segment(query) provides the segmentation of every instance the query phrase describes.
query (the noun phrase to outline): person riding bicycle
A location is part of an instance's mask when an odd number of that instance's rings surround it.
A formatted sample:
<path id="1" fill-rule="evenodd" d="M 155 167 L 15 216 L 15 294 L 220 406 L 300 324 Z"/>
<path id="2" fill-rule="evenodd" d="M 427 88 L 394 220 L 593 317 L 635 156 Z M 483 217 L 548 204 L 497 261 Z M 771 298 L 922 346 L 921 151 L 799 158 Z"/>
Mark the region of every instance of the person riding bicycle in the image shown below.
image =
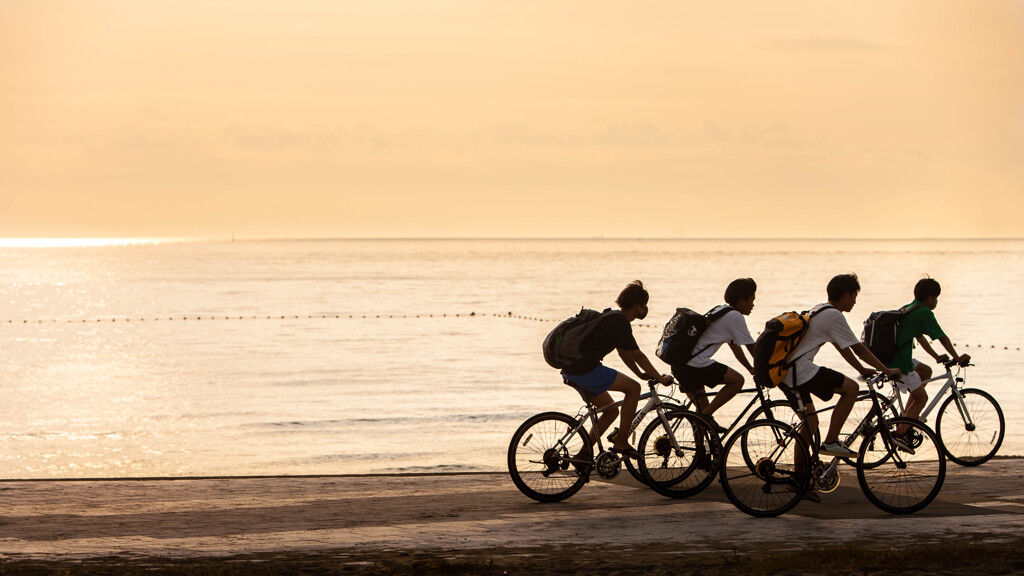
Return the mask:
<path id="1" fill-rule="evenodd" d="M 899 370 L 901 374 L 897 386 L 901 392 L 910 392 L 902 416 L 917 419 L 926 405 L 928 397 L 923 381 L 928 380 L 932 375 L 931 368 L 912 357 L 915 339 L 921 348 L 937 362 L 942 364 L 954 358 L 962 365 L 968 364 L 971 358 L 968 354 L 958 355 L 950 339 L 938 324 L 934 314 L 941 291 L 940 283 L 931 278 L 923 278 L 914 286 L 914 300 L 901 309 L 907 311 L 902 318 L 897 329 L 895 342 L 898 348 L 895 356 L 888 366 Z M 925 336 L 940 342 L 949 355 L 939 355 L 931 346 Z M 906 426 L 901 426 L 896 430 L 897 440 L 904 440 L 900 437 L 906 432 Z"/>
<path id="2" fill-rule="evenodd" d="M 694 348 L 697 353 L 685 365 L 672 365 L 672 374 L 677 378 L 681 390 L 693 400 L 718 434 L 723 434 L 728 431 L 713 418 L 714 412 L 734 397 L 741 390 L 744 383 L 744 376 L 735 370 L 712 359 L 724 343 L 728 343 L 738 361 L 749 373 L 753 373 L 752 363 L 748 361 L 742 347 L 747 346 L 752 356 L 754 340 L 747 327 L 744 317 L 750 314 L 754 306 L 756 283 L 752 278 L 735 279 L 727 286 L 724 296 L 725 304 L 715 307 L 709 312 L 709 316 L 714 316 L 725 308 L 732 308 L 709 325 L 698 340 Z M 706 390 L 725 384 L 709 404 L 706 397 Z"/>
<path id="3" fill-rule="evenodd" d="M 833 410 L 828 431 L 821 443 L 819 453 L 830 456 L 856 458 L 857 454 L 839 442 L 840 432 L 857 399 L 859 387 L 855 381 L 837 371 L 814 364 L 815 355 L 824 343 L 832 343 L 847 362 L 863 376 L 875 374 L 873 370 L 862 365 L 858 357 L 869 365 L 893 378 L 899 377 L 899 370 L 886 367 L 853 333 L 843 313 L 850 312 L 856 303 L 860 288 L 857 276 L 851 273 L 834 276 L 826 287 L 828 302 L 816 305 L 811 310 L 814 315 L 798 345 L 786 356 L 786 363 L 792 366 L 779 386 L 799 413 L 798 395 L 803 404 L 805 425 L 799 433 L 809 445 L 813 430 L 818 430 L 818 420 L 811 394 L 827 402 L 837 393 L 840 397 Z M 806 469 L 806 463 L 796 461 L 797 469 Z M 807 498 L 819 500 L 816 494 L 809 492 Z"/>
<path id="4" fill-rule="evenodd" d="M 635 413 L 641 391 L 640 384 L 628 376 L 601 364 L 605 356 L 615 349 L 629 369 L 641 379 L 656 379 L 664 385 L 673 382 L 670 376 L 659 374 L 648 358 L 640 349 L 632 333 L 630 324 L 633 320 L 646 318 L 648 311 L 649 294 L 640 281 L 636 280 L 625 287 L 616 300 L 619 310 L 607 314 L 580 344 L 582 359 L 562 371 L 563 378 L 575 387 L 595 396 L 591 401 L 597 408 L 613 403 L 609 391 L 620 392 L 625 395 L 621 405 L 620 430 L 629 430 Z M 611 424 L 620 411 L 617 407 L 604 410 L 598 421 L 596 430 L 590 430 L 589 439 L 592 446 Z M 622 433 L 617 436 L 611 449 L 615 453 L 638 460 L 641 455 L 628 442 L 628 434 Z"/>

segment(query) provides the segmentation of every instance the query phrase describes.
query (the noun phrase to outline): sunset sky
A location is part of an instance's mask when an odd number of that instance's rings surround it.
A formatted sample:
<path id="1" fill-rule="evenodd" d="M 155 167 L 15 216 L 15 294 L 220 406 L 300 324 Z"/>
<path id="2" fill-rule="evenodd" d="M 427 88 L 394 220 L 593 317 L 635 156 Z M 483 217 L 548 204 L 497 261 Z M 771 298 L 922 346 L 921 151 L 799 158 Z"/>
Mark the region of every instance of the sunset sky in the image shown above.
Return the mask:
<path id="1" fill-rule="evenodd" d="M 992 1 L 763 1 L 717 2 L 334 0 L 0 0 L 0 237 L 565 237 L 1024 237 L 1024 3 Z"/>

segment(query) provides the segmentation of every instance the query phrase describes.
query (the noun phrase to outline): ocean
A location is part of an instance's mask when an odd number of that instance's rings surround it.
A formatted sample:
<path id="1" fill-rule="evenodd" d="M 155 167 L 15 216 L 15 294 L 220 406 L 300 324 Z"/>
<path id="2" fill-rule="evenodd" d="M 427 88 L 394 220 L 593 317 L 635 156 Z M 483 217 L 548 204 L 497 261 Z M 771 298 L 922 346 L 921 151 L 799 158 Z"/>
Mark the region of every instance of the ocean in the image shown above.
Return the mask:
<path id="1" fill-rule="evenodd" d="M 504 470 L 508 439 L 524 418 L 545 410 L 575 413 L 581 401 L 542 360 L 539 344 L 554 324 L 584 307 L 608 308 L 626 283 L 640 278 L 652 293 L 648 319 L 634 323 L 634 335 L 657 366 L 669 369 L 652 355 L 662 327 L 678 305 L 703 310 L 721 302 L 725 286 L 735 277 L 754 277 L 759 287 L 748 325 L 755 336 L 770 316 L 824 302 L 826 282 L 836 273 L 857 272 L 863 289 L 848 320 L 857 333 L 870 311 L 899 307 L 911 300 L 914 282 L 928 274 L 943 285 L 936 316 L 957 347 L 975 358 L 966 385 L 988 390 L 1001 404 L 1008 423 L 1001 455 L 1024 455 L 1021 412 L 1024 322 L 1015 302 L 1024 277 L 1024 240 L 430 240 L 102 241 L 84 245 L 34 245 L 0 240 L 0 361 L 4 400 L 0 405 L 0 478 L 51 478 L 398 473 Z M 853 374 L 834 350 L 822 349 L 822 364 Z M 738 364 L 725 347 L 716 358 L 737 368 Z M 607 364 L 625 370 L 614 353 Z"/>

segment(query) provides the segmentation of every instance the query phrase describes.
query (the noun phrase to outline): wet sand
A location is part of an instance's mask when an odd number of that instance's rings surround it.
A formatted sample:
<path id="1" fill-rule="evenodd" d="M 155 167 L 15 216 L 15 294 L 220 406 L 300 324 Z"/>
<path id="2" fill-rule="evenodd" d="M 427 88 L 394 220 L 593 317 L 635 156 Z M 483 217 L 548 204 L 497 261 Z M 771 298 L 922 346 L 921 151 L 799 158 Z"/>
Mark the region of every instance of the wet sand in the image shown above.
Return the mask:
<path id="1" fill-rule="evenodd" d="M 876 509 L 862 494 L 852 469 L 845 469 L 840 487 L 818 504 L 805 501 L 783 517 L 757 520 L 738 511 L 726 500 L 717 483 L 696 498 L 669 500 L 633 482 L 624 471 L 614 482 L 592 481 L 568 501 L 552 504 L 535 503 L 518 492 L 506 474 L 292 477 L 0 482 L 0 568 L 9 573 L 211 573 L 315 573 L 364 574 L 522 573 L 537 574 L 746 573 L 751 572 L 892 574 L 918 570 L 922 573 L 970 574 L 979 572 L 1024 573 L 1024 459 L 997 459 L 974 469 L 950 464 L 941 494 L 929 507 L 913 515 L 895 516 Z"/>

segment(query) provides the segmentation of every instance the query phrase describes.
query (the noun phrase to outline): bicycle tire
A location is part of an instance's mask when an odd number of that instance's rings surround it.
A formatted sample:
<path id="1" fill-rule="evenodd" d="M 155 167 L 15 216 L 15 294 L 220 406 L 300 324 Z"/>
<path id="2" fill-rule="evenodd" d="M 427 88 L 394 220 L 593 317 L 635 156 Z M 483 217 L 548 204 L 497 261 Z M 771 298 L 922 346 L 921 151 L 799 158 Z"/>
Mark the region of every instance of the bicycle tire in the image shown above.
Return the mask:
<path id="1" fill-rule="evenodd" d="M 963 466 L 978 466 L 990 460 L 1000 448 L 1005 434 L 1005 420 L 1000 406 L 992 396 L 983 390 L 971 388 L 959 391 L 975 428 L 969 429 L 961 415 L 956 402 L 956 397 L 951 393 L 940 407 L 936 421 L 936 435 L 948 458 L 957 464 Z"/>
<path id="2" fill-rule="evenodd" d="M 660 495 L 677 499 L 690 497 L 706 489 L 713 481 L 717 474 L 717 463 L 720 452 L 719 439 L 705 419 L 688 410 L 678 410 L 666 414 L 666 422 L 659 419 L 652 421 L 642 433 L 637 449 L 642 454 L 638 464 L 641 472 L 647 479 L 647 485 Z"/>
<path id="3" fill-rule="evenodd" d="M 729 439 L 724 448 L 720 464 L 720 480 L 727 498 L 738 509 L 751 516 L 760 517 L 778 516 L 792 509 L 799 503 L 810 486 L 810 453 L 806 443 L 793 427 L 781 422 L 772 420 L 758 420 L 744 425 Z M 808 470 L 800 474 L 796 469 L 795 461 L 798 453 L 802 454 Z M 749 465 L 748 456 L 754 458 L 754 466 Z"/>
<path id="4" fill-rule="evenodd" d="M 546 412 L 531 417 L 521 424 L 512 437 L 509 445 L 507 459 L 508 470 L 514 484 L 524 495 L 541 502 L 555 502 L 563 500 L 578 492 L 588 480 L 593 466 L 593 454 L 591 444 L 576 429 L 578 421 L 566 414 L 557 412 Z"/>
<path id="5" fill-rule="evenodd" d="M 644 417 L 634 430 L 629 440 L 630 446 L 637 446 L 636 437 L 642 434 L 646 427 L 658 417 L 658 410 L 652 410 Z M 638 464 L 634 463 L 633 459 L 628 458 L 624 460 L 627 469 L 633 478 L 642 484 L 647 485 L 648 481 Z M 679 405 L 672 403 L 663 403 L 661 406 L 662 410 L 669 412 L 682 409 Z"/>
<path id="6" fill-rule="evenodd" d="M 857 468 L 858 481 L 865 495 L 877 507 L 892 514 L 908 514 L 921 510 L 933 501 L 941 489 L 945 475 L 945 455 L 932 430 L 916 419 L 895 418 L 875 427 L 865 438 L 858 453 Z M 916 439 L 912 454 L 902 449 L 897 449 L 887 443 L 883 431 L 883 425 L 891 432 L 904 425 L 908 427 L 906 433 Z M 876 462 L 872 468 L 861 465 L 864 461 Z"/>

